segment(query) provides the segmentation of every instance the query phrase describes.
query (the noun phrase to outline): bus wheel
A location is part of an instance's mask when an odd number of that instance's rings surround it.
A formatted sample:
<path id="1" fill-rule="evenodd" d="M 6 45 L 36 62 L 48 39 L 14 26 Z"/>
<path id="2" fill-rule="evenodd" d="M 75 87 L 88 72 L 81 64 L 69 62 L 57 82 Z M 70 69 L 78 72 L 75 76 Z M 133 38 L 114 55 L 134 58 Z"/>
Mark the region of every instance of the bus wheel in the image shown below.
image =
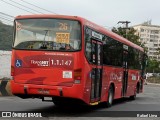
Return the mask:
<path id="1" fill-rule="evenodd" d="M 137 87 L 136 88 L 134 95 L 130 96 L 130 100 L 135 100 L 136 99 Z"/>
<path id="2" fill-rule="evenodd" d="M 113 87 L 111 85 L 108 92 L 108 96 L 107 107 L 111 107 L 113 102 L 114 94 Z"/>
<path id="3" fill-rule="evenodd" d="M 130 95 L 130 100 L 135 100 L 136 98 L 136 94 L 131 96 Z"/>
<path id="4" fill-rule="evenodd" d="M 66 105 L 62 99 L 52 98 L 52 100 L 55 106 L 61 106 L 59 107 L 64 106 Z"/>
<path id="5" fill-rule="evenodd" d="M 64 104 L 60 102 L 56 101 L 53 101 L 54 105 L 57 106 L 64 106 Z"/>

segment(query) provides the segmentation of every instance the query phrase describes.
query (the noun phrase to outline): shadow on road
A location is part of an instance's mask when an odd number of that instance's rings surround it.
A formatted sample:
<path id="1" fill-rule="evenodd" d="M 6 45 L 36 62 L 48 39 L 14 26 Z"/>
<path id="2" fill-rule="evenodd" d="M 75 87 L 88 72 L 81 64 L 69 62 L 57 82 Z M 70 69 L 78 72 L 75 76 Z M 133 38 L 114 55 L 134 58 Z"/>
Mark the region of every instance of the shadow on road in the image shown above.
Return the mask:
<path id="1" fill-rule="evenodd" d="M 53 106 L 46 107 L 42 107 L 38 109 L 32 109 L 28 111 L 31 112 L 39 112 L 43 114 L 41 115 L 48 117 L 48 116 L 51 117 L 59 116 L 61 117 L 65 116 L 64 117 L 68 116 L 73 117 L 90 116 L 97 116 L 97 113 L 99 113 L 103 112 L 103 114 L 108 112 L 109 112 L 107 107 L 102 104 L 94 106 L 81 105 L 71 106 L 55 106 L 53 103 Z M 124 98 L 122 99 L 114 100 L 113 105 L 113 107 L 117 105 L 124 104 L 127 102 L 128 102 L 132 101 L 126 98 Z"/>

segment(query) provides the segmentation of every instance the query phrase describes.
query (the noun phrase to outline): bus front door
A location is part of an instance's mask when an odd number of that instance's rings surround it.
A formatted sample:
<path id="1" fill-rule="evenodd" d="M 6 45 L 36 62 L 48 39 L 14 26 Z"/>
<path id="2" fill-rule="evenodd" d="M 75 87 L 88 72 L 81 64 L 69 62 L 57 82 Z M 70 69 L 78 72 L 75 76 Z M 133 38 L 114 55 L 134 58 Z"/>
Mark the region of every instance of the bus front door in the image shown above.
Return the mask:
<path id="1" fill-rule="evenodd" d="M 102 54 L 103 56 L 102 51 L 102 42 L 96 41 L 97 40 L 92 40 L 92 65 L 91 80 L 91 94 L 90 101 L 91 105 L 93 103 L 97 103 L 97 105 L 100 100 L 101 95 L 102 81 L 102 67 L 103 69 L 102 63 L 103 59 L 102 61 Z"/>
<path id="2" fill-rule="evenodd" d="M 123 68 L 124 70 L 123 74 L 122 87 L 122 96 L 126 96 L 128 83 L 128 51 L 123 51 Z"/>

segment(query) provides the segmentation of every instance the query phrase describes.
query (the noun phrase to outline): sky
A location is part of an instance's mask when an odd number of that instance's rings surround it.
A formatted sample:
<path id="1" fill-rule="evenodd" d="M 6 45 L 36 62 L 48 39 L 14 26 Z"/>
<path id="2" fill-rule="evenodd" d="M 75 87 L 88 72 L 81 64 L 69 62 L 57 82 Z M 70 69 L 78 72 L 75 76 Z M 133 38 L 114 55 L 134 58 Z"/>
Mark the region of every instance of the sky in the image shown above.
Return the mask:
<path id="1" fill-rule="evenodd" d="M 32 13 L 24 11 L 20 9 L 7 4 L 5 2 L 15 5 L 27 10 L 32 11 L 26 8 L 27 7 L 29 7 L 44 13 L 49 13 L 25 3 L 22 1 L 27 1 L 27 2 L 35 5 L 53 12 L 57 14 L 69 15 L 80 16 L 85 18 L 99 25 L 104 26 L 109 29 L 113 27 L 117 27 L 122 26 L 121 24 L 117 24 L 119 20 L 120 21 L 128 21 L 132 22 L 128 25 L 131 26 L 139 24 L 140 24 L 146 21 L 152 20 L 152 24 L 155 25 L 160 25 L 160 0 L 22 0 L 0 0 L 0 12 L 2 12 L 13 16 L 29 14 L 33 14 Z M 25 8 L 14 3 L 15 2 L 16 2 L 25 6 Z"/>

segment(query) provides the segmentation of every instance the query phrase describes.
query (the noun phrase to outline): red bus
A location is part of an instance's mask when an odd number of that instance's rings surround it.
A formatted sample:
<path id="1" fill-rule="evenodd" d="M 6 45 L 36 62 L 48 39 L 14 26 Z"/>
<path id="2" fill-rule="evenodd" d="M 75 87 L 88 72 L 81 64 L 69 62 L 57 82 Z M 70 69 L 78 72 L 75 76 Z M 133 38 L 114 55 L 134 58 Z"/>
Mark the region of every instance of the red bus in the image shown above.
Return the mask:
<path id="1" fill-rule="evenodd" d="M 44 97 L 51 97 L 55 105 L 61 105 L 66 102 L 73 101 L 81 101 L 89 105 L 96 105 L 102 102 L 107 104 L 105 106 L 111 106 L 114 99 L 125 97 L 130 97 L 131 99 L 135 99 L 137 93 L 143 92 L 143 79 L 145 64 L 145 56 L 143 48 L 112 32 L 83 18 L 75 16 L 53 15 L 25 15 L 23 16 L 17 16 L 14 25 L 14 36 L 12 53 L 11 74 L 13 78 L 11 82 L 12 93 L 17 96 L 23 98 L 39 98 L 45 101 Z"/>

